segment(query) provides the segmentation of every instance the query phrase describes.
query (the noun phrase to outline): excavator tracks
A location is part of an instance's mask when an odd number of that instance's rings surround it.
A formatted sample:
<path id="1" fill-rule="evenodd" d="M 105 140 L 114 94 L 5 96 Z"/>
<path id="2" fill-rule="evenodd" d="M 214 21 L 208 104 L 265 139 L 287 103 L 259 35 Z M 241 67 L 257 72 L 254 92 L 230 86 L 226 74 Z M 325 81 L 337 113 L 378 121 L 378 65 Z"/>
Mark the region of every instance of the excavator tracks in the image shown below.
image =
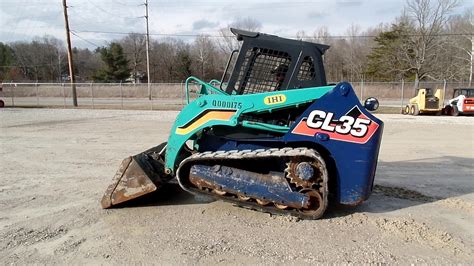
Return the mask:
<path id="1" fill-rule="evenodd" d="M 315 150 L 306 148 L 286 148 L 278 149 L 237 150 L 196 153 L 188 157 L 181 162 L 176 175 L 180 186 L 185 190 L 193 194 L 205 194 L 214 198 L 230 202 L 242 207 L 280 215 L 290 215 L 305 219 L 319 219 L 327 208 L 328 200 L 328 172 L 323 158 Z M 267 169 L 270 164 L 272 170 L 265 172 L 258 171 L 262 169 Z"/>

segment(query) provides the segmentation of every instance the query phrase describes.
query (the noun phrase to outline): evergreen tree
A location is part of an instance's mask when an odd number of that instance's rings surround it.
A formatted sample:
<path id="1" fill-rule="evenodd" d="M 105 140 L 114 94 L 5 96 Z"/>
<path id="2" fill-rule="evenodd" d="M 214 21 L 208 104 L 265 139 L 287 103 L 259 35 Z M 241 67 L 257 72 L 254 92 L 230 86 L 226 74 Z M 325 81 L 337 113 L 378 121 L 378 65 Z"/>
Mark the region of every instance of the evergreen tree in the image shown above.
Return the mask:
<path id="1" fill-rule="evenodd" d="M 114 82 L 123 81 L 130 77 L 130 70 L 128 67 L 128 60 L 124 57 L 123 49 L 120 44 L 113 42 L 108 47 L 104 47 L 97 49 L 100 54 L 101 58 L 105 65 L 94 75 L 94 80 L 104 82 Z"/>
<path id="2" fill-rule="evenodd" d="M 11 67 L 15 62 L 14 53 L 10 46 L 1 42 L 0 43 L 0 81 L 5 79 L 9 79 L 9 73 L 12 67 Z"/>
<path id="3" fill-rule="evenodd" d="M 176 79 L 179 80 L 183 80 L 192 75 L 192 68 L 191 70 L 192 64 L 192 57 L 190 53 L 189 49 L 180 49 L 177 53 L 176 58 L 177 56 L 177 61 L 178 63 L 176 71 Z"/>
<path id="4" fill-rule="evenodd" d="M 403 59 L 406 58 L 400 54 L 403 53 L 410 53 L 410 51 L 406 49 L 406 36 L 407 32 L 404 24 L 399 24 L 397 25 L 393 25 L 391 30 L 382 32 L 375 38 L 376 45 L 368 56 L 368 63 L 364 74 L 369 78 L 374 80 L 385 81 L 396 80 L 410 75 L 410 68 Z"/>

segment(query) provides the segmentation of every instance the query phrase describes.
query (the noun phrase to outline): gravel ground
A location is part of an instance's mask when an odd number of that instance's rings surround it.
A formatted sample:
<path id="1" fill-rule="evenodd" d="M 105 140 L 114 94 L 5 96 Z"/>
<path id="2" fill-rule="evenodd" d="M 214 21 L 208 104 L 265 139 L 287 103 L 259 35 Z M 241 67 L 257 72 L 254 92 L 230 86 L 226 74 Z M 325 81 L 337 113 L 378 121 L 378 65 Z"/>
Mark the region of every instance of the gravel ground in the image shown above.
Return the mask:
<path id="1" fill-rule="evenodd" d="M 378 115 L 386 123 L 376 179 L 375 194 L 358 208 L 330 209 L 323 219 L 315 221 L 298 220 L 290 217 L 276 216 L 235 207 L 231 204 L 218 201 L 208 203 L 200 201 L 172 186 L 169 192 L 133 207 L 105 210 L 100 209 L 99 200 L 123 158 L 165 141 L 177 112 L 148 111 L 32 109 L 1 109 L 0 117 L 0 263 L 5 264 L 22 264 L 31 263 L 50 264 L 83 263 L 106 264 L 154 263 L 167 264 L 258 264 L 369 263 L 386 263 L 471 264 L 474 259 L 474 182 L 473 176 L 474 154 L 474 117 L 450 117 Z"/>

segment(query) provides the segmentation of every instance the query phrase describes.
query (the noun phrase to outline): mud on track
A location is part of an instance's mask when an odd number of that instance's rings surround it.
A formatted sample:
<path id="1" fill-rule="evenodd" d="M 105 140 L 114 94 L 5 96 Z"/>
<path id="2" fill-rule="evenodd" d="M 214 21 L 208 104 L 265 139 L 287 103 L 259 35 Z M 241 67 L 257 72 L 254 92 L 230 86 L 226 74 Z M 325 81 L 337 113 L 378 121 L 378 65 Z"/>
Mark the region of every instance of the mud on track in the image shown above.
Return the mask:
<path id="1" fill-rule="evenodd" d="M 108 210 L 100 209 L 99 200 L 123 158 L 146 149 L 166 140 L 169 130 L 177 112 L 145 111 L 32 109 L 1 109 L 0 114 L 0 259 L 2 264 L 46 263 L 102 263 L 106 264 L 153 263 L 197 263 L 202 264 L 227 263 L 313 263 L 317 262 L 434 263 L 471 263 L 474 259 L 474 175 L 474 117 L 416 117 L 396 115 L 379 115 L 386 123 L 377 174 L 375 192 L 369 200 L 357 208 L 331 209 L 321 221 L 302 221 L 289 217 L 273 216 L 240 208 L 221 202 L 204 203 L 173 186 L 169 186 L 169 192 L 144 201 L 134 207 Z"/>

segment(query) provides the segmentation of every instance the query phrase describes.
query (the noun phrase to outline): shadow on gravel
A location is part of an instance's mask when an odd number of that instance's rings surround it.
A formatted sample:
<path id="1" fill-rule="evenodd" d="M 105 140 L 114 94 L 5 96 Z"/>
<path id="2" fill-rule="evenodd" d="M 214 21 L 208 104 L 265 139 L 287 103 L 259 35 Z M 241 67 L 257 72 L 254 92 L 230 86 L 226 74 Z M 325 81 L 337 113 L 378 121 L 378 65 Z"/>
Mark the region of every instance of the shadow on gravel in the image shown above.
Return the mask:
<path id="1" fill-rule="evenodd" d="M 367 201 L 356 207 L 342 206 L 331 206 L 328 210 L 326 217 L 328 218 L 348 215 L 354 213 L 361 212 L 382 213 L 394 211 L 423 204 L 430 203 L 449 198 L 469 194 L 474 192 L 473 172 L 474 166 L 474 159 L 470 158 L 447 156 L 416 160 L 389 162 L 379 161 L 378 166 L 373 193 Z"/>
<path id="2" fill-rule="evenodd" d="M 116 206 L 114 208 L 142 207 L 154 206 L 177 205 L 201 204 L 212 201 L 205 198 L 196 198 L 191 194 L 187 192 L 180 188 L 178 184 L 172 183 L 168 183 L 158 190 L 154 192 L 133 200 L 124 203 Z"/>

